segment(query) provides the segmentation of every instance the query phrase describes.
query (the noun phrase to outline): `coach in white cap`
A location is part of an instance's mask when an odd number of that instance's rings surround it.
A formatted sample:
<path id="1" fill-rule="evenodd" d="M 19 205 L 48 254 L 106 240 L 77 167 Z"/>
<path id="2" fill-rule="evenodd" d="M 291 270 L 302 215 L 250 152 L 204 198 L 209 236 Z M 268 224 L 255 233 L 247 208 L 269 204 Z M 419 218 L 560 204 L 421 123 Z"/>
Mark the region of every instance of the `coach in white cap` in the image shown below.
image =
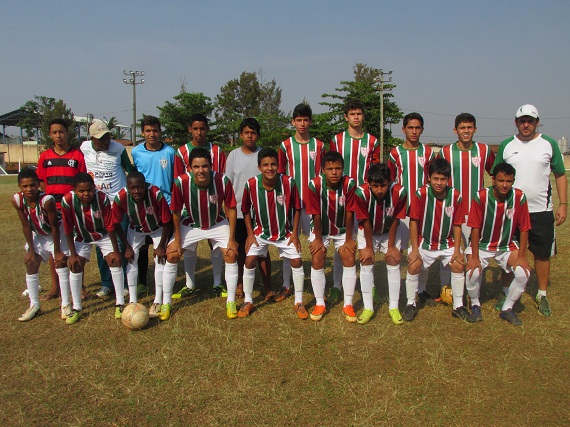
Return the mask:
<path id="1" fill-rule="evenodd" d="M 518 134 L 505 140 L 500 144 L 495 163 L 506 162 L 514 166 L 517 172 L 515 186 L 521 189 L 526 194 L 530 215 L 532 228 L 529 234 L 529 250 L 533 253 L 538 284 L 538 291 L 535 300 L 539 313 L 545 316 L 550 316 L 552 312 L 546 293 L 550 271 L 550 257 L 556 253 L 556 246 L 554 224 L 560 225 L 566 220 L 567 212 L 567 181 L 563 159 L 556 140 L 537 132 L 539 124 L 539 113 L 535 106 L 527 104 L 520 107 L 515 113 L 515 125 L 518 130 Z M 554 214 L 550 176 L 551 170 L 554 175 L 556 188 L 559 200 L 559 205 Z"/>

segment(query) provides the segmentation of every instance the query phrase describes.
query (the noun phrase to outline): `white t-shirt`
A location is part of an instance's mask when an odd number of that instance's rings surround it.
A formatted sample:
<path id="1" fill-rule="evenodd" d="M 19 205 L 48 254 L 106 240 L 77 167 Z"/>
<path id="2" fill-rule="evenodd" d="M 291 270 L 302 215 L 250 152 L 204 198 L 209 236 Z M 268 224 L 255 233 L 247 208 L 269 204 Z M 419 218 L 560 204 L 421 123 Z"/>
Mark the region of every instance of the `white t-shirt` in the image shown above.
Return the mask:
<path id="1" fill-rule="evenodd" d="M 125 152 L 125 147 L 121 144 L 113 140 L 110 141 L 110 145 L 108 151 L 95 151 L 91 140 L 87 140 L 82 143 L 80 148 L 84 156 L 87 172 L 93 176 L 96 188 L 106 194 L 108 199 L 112 203 L 116 194 L 126 185 L 126 175 L 123 166 L 122 157 Z"/>
<path id="2" fill-rule="evenodd" d="M 242 199 L 245 185 L 249 179 L 259 174 L 258 163 L 258 152 L 262 149 L 258 146 L 255 153 L 247 154 L 242 151 L 241 147 L 231 151 L 227 158 L 226 163 L 225 175 L 229 178 L 232 183 L 234 190 L 237 206 L 237 217 L 241 219 L 243 215 L 241 208 Z"/>

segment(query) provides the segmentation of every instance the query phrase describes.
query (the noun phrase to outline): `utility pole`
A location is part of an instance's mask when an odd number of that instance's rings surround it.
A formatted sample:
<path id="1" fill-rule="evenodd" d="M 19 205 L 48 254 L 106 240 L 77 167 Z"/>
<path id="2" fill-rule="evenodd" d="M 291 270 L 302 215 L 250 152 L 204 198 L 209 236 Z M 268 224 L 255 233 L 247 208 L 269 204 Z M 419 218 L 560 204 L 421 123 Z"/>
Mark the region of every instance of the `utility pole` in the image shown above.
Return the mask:
<path id="1" fill-rule="evenodd" d="M 390 91 L 392 88 L 384 88 L 384 84 L 392 81 L 392 71 L 384 73 L 382 69 L 378 69 L 379 76 L 375 81 L 378 85 L 378 90 L 380 94 L 380 151 L 380 161 L 383 162 L 384 160 L 384 105 L 383 100 L 385 91 Z"/>
<path id="2" fill-rule="evenodd" d="M 144 71 L 131 71 L 123 70 L 123 74 L 126 76 L 130 76 L 130 78 L 124 78 L 123 83 L 127 84 L 131 84 L 133 88 L 133 115 L 132 134 L 133 146 L 136 145 L 136 85 L 140 84 L 144 84 L 144 78 L 137 82 L 136 78 L 144 76 Z"/>

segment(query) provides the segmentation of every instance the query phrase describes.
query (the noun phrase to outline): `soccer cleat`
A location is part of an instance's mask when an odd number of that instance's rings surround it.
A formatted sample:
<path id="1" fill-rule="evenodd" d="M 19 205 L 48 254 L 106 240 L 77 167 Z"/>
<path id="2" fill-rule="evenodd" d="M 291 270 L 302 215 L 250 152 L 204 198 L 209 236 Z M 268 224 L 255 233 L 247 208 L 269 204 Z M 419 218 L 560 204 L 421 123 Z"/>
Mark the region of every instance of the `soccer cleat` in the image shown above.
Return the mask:
<path id="1" fill-rule="evenodd" d="M 32 319 L 36 316 L 41 313 L 40 306 L 38 305 L 32 305 L 17 319 L 22 322 L 28 321 Z"/>
<path id="2" fill-rule="evenodd" d="M 115 311 L 115 316 L 114 314 L 115 319 L 120 319 L 122 318 L 122 314 L 125 306 L 123 305 L 117 305 Z"/>
<path id="3" fill-rule="evenodd" d="M 213 291 L 216 296 L 226 298 L 227 296 L 227 290 L 224 285 L 220 284 L 218 285 L 213 287 Z"/>
<path id="4" fill-rule="evenodd" d="M 343 312 L 345 316 L 345 318 L 348 322 L 353 323 L 357 322 L 357 317 L 352 306 L 353 305 L 347 305 L 343 307 Z"/>
<path id="5" fill-rule="evenodd" d="M 304 320 L 306 320 L 309 316 L 309 315 L 306 309 L 303 304 L 304 303 L 296 303 L 294 307 L 294 311 L 295 311 L 298 318 Z"/>
<path id="6" fill-rule="evenodd" d="M 520 326 L 522 325 L 522 321 L 520 320 L 516 314 L 512 309 L 508 309 L 508 310 L 501 311 L 499 315 L 500 318 L 506 320 L 512 324 L 514 326 Z"/>
<path id="7" fill-rule="evenodd" d="M 471 315 L 467 309 L 463 306 L 461 306 L 456 309 L 452 309 L 452 317 L 455 317 L 463 320 L 469 322 L 473 323 L 472 318 L 471 320 Z"/>
<path id="8" fill-rule="evenodd" d="M 235 302 L 227 302 L 226 307 L 226 314 L 229 319 L 234 319 L 238 317 L 238 314 L 236 304 Z"/>
<path id="9" fill-rule="evenodd" d="M 159 318 L 163 321 L 169 320 L 171 316 L 171 313 L 172 305 L 168 303 L 166 304 L 162 304 L 161 306 Z"/>
<path id="10" fill-rule="evenodd" d="M 291 295 L 291 290 L 292 289 L 283 287 L 279 292 L 274 298 L 275 301 L 277 302 L 281 302 Z"/>
<path id="11" fill-rule="evenodd" d="M 472 313 L 471 316 L 471 322 L 476 323 L 474 322 L 479 322 L 483 321 L 482 313 L 481 310 L 481 306 L 477 305 L 473 305 L 471 308 Z"/>
<path id="12" fill-rule="evenodd" d="M 494 307 L 495 311 L 502 311 L 502 308 L 506 299 L 506 296 L 502 291 L 496 302 Z"/>
<path id="13" fill-rule="evenodd" d="M 267 301 L 274 301 L 276 296 L 277 296 L 277 293 L 270 289 L 268 290 L 266 290 L 265 293 L 264 300 Z"/>
<path id="14" fill-rule="evenodd" d="M 332 287 L 334 288 L 331 288 L 329 296 L 327 300 L 327 301 L 330 307 L 336 304 L 340 299 L 340 291 L 338 288 Z"/>
<path id="15" fill-rule="evenodd" d="M 172 299 L 179 299 L 191 296 L 195 291 L 195 288 L 190 288 L 186 286 L 183 286 L 178 293 L 174 293 L 172 296 Z"/>
<path id="16" fill-rule="evenodd" d="M 394 308 L 389 310 L 389 314 L 391 319 L 394 324 L 398 325 L 403 323 L 403 319 L 400 312 L 399 312 L 398 308 Z"/>
<path id="17" fill-rule="evenodd" d="M 99 298 L 103 298 L 109 295 L 110 293 L 110 288 L 103 286 L 96 294 L 97 297 Z"/>
<path id="18" fill-rule="evenodd" d="M 155 318 L 159 317 L 161 308 L 161 304 L 157 303 L 153 303 L 149 309 L 149 318 Z"/>
<path id="19" fill-rule="evenodd" d="M 420 292 L 422 293 L 418 293 L 418 299 L 421 304 L 426 306 L 433 307 L 437 305 L 437 304 L 432 296 L 425 291 Z"/>
<path id="20" fill-rule="evenodd" d="M 403 319 L 408 322 L 412 322 L 417 315 L 418 311 L 416 306 L 413 304 L 408 304 L 405 309 L 404 312 Z"/>
<path id="21" fill-rule="evenodd" d="M 72 307 L 71 304 L 69 304 L 65 306 L 61 306 L 61 319 L 64 320 L 68 318 L 72 311 Z"/>
<path id="22" fill-rule="evenodd" d="M 326 307 L 323 305 L 316 305 L 310 315 L 311 320 L 316 321 L 320 321 L 323 317 L 326 311 Z"/>
<path id="23" fill-rule="evenodd" d="M 537 294 L 534 301 L 540 315 L 547 316 L 551 316 L 552 313 L 550 305 L 548 300 L 546 296 L 541 296 Z"/>
<path id="24" fill-rule="evenodd" d="M 358 324 L 365 324 L 369 322 L 374 314 L 374 311 L 369 309 L 365 309 L 358 318 L 357 321 Z"/>
<path id="25" fill-rule="evenodd" d="M 237 314 L 238 317 L 243 318 L 248 317 L 250 314 L 253 308 L 253 304 L 250 302 L 245 302 L 240 308 Z"/>
<path id="26" fill-rule="evenodd" d="M 73 309 L 71 313 L 67 318 L 66 320 L 66 324 L 70 325 L 78 322 L 81 316 L 80 311 Z"/>
<path id="27" fill-rule="evenodd" d="M 453 306 L 453 300 L 452 289 L 450 285 L 446 285 L 441 288 L 439 299 L 439 302 L 443 303 L 449 306 Z M 435 302 L 438 302 L 436 298 Z"/>

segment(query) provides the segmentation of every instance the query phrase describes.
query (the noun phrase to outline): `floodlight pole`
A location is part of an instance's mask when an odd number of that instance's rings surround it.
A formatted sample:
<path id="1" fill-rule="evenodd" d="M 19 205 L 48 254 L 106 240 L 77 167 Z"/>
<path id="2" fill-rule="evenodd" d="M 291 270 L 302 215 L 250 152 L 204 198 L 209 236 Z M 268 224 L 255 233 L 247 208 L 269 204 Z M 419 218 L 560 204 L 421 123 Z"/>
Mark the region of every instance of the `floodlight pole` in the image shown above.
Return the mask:
<path id="1" fill-rule="evenodd" d="M 136 145 L 136 85 L 140 84 L 144 84 L 144 79 L 142 79 L 138 82 L 136 81 L 137 77 L 141 77 L 144 76 L 144 71 L 131 71 L 123 70 L 123 74 L 126 76 L 130 76 L 130 78 L 124 78 L 123 83 L 127 84 L 131 84 L 133 88 L 133 115 L 132 134 L 133 146 Z"/>
<path id="2" fill-rule="evenodd" d="M 390 91 L 392 88 L 384 88 L 384 84 L 392 81 L 392 71 L 384 73 L 382 69 L 378 69 L 379 77 L 375 80 L 378 85 L 378 89 L 380 96 L 380 152 L 380 161 L 383 162 L 384 160 L 384 102 L 383 104 L 384 91 Z M 385 77 L 389 77 L 386 80 Z"/>

